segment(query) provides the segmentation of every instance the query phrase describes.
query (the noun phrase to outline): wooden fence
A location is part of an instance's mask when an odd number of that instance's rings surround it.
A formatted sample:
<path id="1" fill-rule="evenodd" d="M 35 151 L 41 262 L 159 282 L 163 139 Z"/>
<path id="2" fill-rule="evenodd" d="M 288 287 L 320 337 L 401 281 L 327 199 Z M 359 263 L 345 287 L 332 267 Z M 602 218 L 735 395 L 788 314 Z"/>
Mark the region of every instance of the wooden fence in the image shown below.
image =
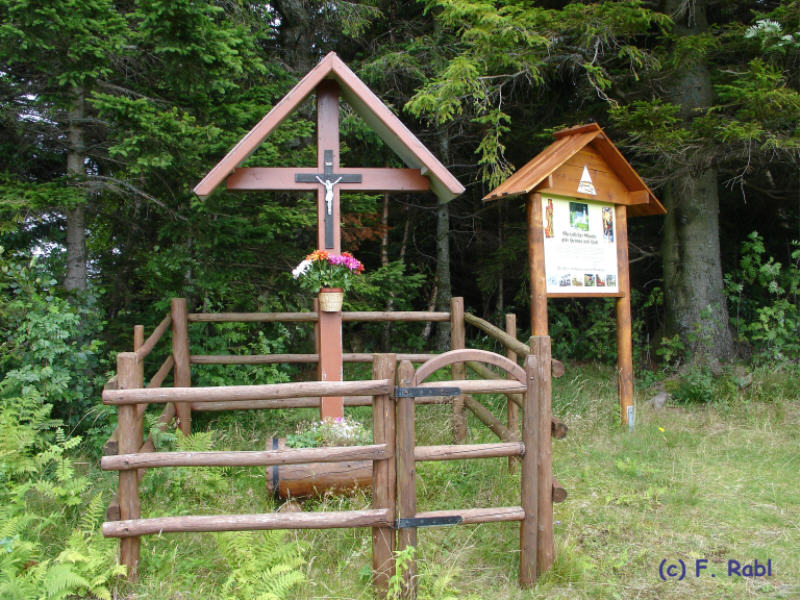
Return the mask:
<path id="1" fill-rule="evenodd" d="M 553 562 L 553 503 L 563 500 L 567 494 L 552 476 L 551 437 L 563 438 L 567 427 L 550 416 L 551 376 L 563 375 L 563 365 L 551 359 L 549 337 L 532 337 L 530 346 L 517 341 L 513 315 L 507 317 L 505 331 L 463 311 L 463 299 L 453 298 L 452 312 L 343 313 L 343 321 L 450 321 L 454 350 L 440 355 L 418 354 L 344 354 L 345 361 L 373 362 L 371 381 L 322 382 L 318 381 L 244 386 L 190 387 L 190 364 L 267 364 L 273 362 L 316 362 L 319 355 L 211 356 L 189 354 L 188 324 L 194 322 L 316 322 L 317 313 L 187 313 L 185 299 L 173 299 L 171 314 L 165 317 L 146 341 L 139 325 L 134 332 L 134 351 L 117 354 L 117 375 L 104 387 L 103 402 L 118 407 L 118 427 L 106 444 L 102 468 L 119 471 L 119 492 L 108 508 L 103 535 L 120 538 L 120 561 L 128 567 L 129 577 L 136 577 L 141 535 L 166 532 L 363 527 L 373 528 L 373 570 L 377 595 L 383 595 L 394 568 L 393 550 L 416 545 L 416 523 L 444 519 L 465 524 L 504 521 L 521 521 L 520 585 L 528 588 Z M 352 461 L 373 461 L 373 507 L 368 510 L 321 513 L 189 516 L 140 519 L 139 482 L 147 468 L 174 466 L 260 466 Z M 217 410 L 318 407 L 322 396 L 343 396 L 345 405 L 372 406 L 374 443 L 370 446 L 237 452 L 156 452 L 151 436 L 143 442 L 143 414 L 148 404 L 165 405 L 156 424 L 164 431 L 175 416 L 182 431 L 189 434 L 192 410 Z M 521 465 L 521 498 L 519 507 L 472 508 L 416 513 L 415 464 L 421 461 L 508 456 L 510 471 Z M 463 441 L 466 432 L 464 408 L 469 410 L 501 439 L 500 443 L 444 446 L 416 446 L 414 435 L 414 405 L 453 400 L 453 427 L 456 441 Z M 465 348 L 464 323 L 474 325 L 507 347 L 507 356 Z M 143 362 L 172 325 L 172 352 L 144 387 Z M 502 423 L 473 396 L 485 393 L 500 393 L 508 398 L 507 423 Z M 457 387 L 455 396 L 396 396 L 395 378 L 401 388 Z M 450 368 L 452 381 L 428 383 L 424 381 L 435 369 Z M 175 388 L 161 387 L 170 370 L 174 370 Z M 409 594 L 413 595 L 413 568 L 404 580 Z M 466 379 L 465 365 L 484 380 Z M 516 355 L 525 356 L 524 369 L 517 364 Z M 423 363 L 415 372 L 412 361 Z"/>

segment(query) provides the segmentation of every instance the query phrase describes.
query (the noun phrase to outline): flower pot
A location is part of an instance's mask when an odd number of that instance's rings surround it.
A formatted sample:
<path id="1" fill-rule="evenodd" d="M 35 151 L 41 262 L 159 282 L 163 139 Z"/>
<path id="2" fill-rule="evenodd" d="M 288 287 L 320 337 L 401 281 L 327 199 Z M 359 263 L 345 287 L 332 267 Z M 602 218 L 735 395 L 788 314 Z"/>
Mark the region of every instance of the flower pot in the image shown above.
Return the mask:
<path id="1" fill-rule="evenodd" d="M 344 291 L 340 288 L 322 288 L 319 293 L 319 306 L 321 311 L 326 312 L 339 312 L 342 310 Z"/>

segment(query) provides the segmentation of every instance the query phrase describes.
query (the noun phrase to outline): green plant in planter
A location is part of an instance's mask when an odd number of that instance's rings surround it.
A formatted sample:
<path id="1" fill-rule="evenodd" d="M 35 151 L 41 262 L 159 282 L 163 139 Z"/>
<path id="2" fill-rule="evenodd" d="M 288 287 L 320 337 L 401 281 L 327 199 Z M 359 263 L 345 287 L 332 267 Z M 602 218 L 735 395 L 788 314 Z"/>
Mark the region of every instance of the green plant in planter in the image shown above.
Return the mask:
<path id="1" fill-rule="evenodd" d="M 361 423 L 347 417 L 339 417 L 335 419 L 327 418 L 321 421 L 300 424 L 295 433 L 287 436 L 286 446 L 293 448 L 301 448 L 331 446 L 353 446 L 370 444 L 372 440 L 371 432 L 367 431 Z"/>
<path id="2" fill-rule="evenodd" d="M 340 254 L 333 254 L 323 250 L 316 250 L 305 258 L 291 273 L 303 288 L 313 293 L 317 293 L 321 288 L 340 288 L 345 291 L 349 291 L 355 277 L 364 271 L 363 264 L 347 251 Z"/>

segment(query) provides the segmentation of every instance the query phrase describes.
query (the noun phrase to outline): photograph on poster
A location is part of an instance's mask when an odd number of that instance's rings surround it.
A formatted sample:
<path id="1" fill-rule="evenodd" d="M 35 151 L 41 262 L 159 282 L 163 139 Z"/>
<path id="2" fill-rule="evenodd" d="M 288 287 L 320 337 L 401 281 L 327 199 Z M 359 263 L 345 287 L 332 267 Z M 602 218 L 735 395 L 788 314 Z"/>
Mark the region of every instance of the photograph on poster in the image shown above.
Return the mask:
<path id="1" fill-rule="evenodd" d="M 574 229 L 585 231 L 589 231 L 589 208 L 588 204 L 580 202 L 569 202 L 570 226 Z"/>
<path id="2" fill-rule="evenodd" d="M 609 206 L 607 207 L 602 207 L 603 238 L 608 242 L 614 242 L 613 214 L 613 208 Z"/>
<path id="3" fill-rule="evenodd" d="M 614 208 L 612 204 L 566 198 L 542 196 L 542 208 L 546 287 L 548 293 L 574 293 L 578 294 L 618 293 L 618 268 Z"/>
<path id="4" fill-rule="evenodd" d="M 544 232 L 546 238 L 550 238 L 554 237 L 553 218 L 553 200 L 549 198 L 545 206 L 545 211 Z"/>

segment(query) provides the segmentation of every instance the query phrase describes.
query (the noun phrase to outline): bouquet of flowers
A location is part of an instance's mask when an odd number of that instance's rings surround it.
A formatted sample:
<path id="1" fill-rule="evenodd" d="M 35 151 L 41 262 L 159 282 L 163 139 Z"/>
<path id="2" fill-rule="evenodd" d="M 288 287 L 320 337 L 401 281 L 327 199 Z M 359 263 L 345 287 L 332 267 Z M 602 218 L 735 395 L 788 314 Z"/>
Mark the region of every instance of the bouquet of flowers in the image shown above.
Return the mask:
<path id="1" fill-rule="evenodd" d="M 316 250 L 305 258 L 292 272 L 293 277 L 297 280 L 303 288 L 317 294 L 321 288 L 341 288 L 344 292 L 350 288 L 356 275 L 363 273 L 364 269 L 363 264 L 350 253 L 333 254 L 323 250 Z"/>

